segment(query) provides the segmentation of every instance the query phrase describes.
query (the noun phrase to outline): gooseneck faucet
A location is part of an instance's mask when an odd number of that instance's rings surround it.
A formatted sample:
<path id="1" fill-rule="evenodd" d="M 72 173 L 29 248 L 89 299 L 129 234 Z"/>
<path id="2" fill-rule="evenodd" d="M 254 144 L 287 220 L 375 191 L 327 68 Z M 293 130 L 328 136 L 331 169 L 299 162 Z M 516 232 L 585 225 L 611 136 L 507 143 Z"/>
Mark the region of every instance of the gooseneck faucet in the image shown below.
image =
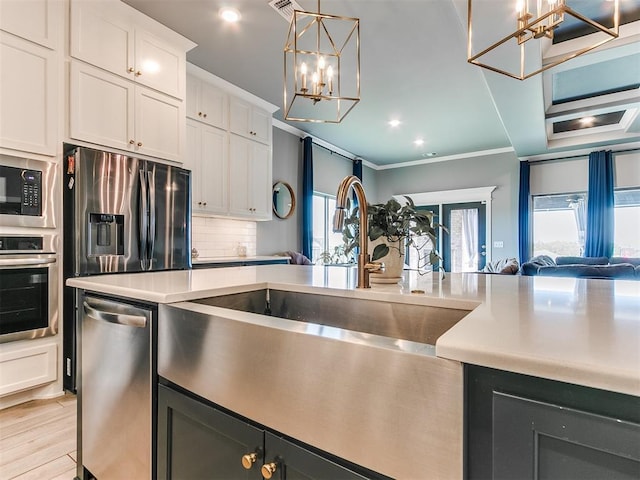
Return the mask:
<path id="1" fill-rule="evenodd" d="M 370 288 L 370 283 L 369 276 L 371 272 L 379 273 L 384 270 L 384 264 L 377 262 L 371 262 L 368 252 L 368 217 L 367 202 L 364 188 L 360 180 L 355 176 L 351 175 L 344 178 L 338 188 L 336 199 L 336 208 L 333 225 L 333 232 L 341 232 L 344 226 L 345 214 L 349 191 L 352 186 L 355 192 L 359 207 L 359 253 L 357 261 L 358 273 L 358 277 L 357 288 Z"/>

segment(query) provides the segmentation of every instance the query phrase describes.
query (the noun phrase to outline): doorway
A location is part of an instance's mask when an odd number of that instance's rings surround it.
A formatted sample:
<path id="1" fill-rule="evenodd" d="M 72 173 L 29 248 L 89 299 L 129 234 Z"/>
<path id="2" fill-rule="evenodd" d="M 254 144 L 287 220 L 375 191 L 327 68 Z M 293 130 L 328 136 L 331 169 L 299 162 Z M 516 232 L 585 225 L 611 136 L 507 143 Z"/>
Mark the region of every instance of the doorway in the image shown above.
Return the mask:
<path id="1" fill-rule="evenodd" d="M 467 203 L 446 204 L 442 205 L 442 223 L 450 232 L 443 234 L 443 261 L 445 272 L 475 272 L 483 269 L 486 262 L 486 202 L 469 202 Z"/>

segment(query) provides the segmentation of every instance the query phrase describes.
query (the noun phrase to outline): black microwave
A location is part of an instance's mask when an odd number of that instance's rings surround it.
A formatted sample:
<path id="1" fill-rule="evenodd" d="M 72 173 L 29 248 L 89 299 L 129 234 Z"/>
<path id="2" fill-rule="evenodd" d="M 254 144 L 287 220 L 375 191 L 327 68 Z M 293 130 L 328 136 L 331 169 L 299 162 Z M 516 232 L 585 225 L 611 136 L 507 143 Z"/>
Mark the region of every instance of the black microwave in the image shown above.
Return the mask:
<path id="1" fill-rule="evenodd" d="M 37 170 L 31 170 L 0 165 L 0 214 L 34 216 L 42 216 L 42 172 Z"/>

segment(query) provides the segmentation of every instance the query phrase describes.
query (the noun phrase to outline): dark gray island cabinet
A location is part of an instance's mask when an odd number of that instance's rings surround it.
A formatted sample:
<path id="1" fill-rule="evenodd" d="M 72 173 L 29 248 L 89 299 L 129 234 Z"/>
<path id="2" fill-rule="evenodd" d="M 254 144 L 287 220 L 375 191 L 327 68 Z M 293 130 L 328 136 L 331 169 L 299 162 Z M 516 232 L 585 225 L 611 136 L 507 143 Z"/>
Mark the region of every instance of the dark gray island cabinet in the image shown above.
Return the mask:
<path id="1" fill-rule="evenodd" d="M 355 466 L 349 467 L 338 464 L 325 453 L 314 452 L 267 430 L 262 427 L 202 400 L 196 399 L 187 392 L 172 388 L 162 380 L 158 388 L 158 426 L 157 473 L 159 479 L 202 479 L 215 480 L 246 479 L 301 480 L 305 479 L 358 480 L 373 478 L 386 478 Z"/>
<path id="2" fill-rule="evenodd" d="M 523 479 L 592 480 L 640 479 L 640 398 L 623 394 L 471 365 L 465 365 L 465 414 L 466 479 L 516 480 Z"/>

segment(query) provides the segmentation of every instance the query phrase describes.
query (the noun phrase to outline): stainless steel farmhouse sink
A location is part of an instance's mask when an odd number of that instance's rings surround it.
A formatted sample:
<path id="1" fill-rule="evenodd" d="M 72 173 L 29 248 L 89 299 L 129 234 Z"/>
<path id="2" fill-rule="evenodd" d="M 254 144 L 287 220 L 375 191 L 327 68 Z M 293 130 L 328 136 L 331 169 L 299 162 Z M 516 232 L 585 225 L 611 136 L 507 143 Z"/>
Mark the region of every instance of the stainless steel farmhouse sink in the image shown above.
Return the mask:
<path id="1" fill-rule="evenodd" d="M 470 312 L 467 310 L 401 303 L 394 303 L 343 297 L 276 290 L 271 289 L 247 292 L 204 299 L 195 301 L 198 303 L 321 325 L 397 339 L 434 345 L 438 338 Z"/>
<path id="2" fill-rule="evenodd" d="M 458 362 L 436 357 L 434 345 L 438 337 L 456 324 L 470 310 L 382 301 L 358 297 L 261 289 L 191 301 L 159 306 L 158 339 L 158 372 L 161 377 L 199 396 L 279 433 L 393 478 L 463 478 L 463 366 Z"/>

